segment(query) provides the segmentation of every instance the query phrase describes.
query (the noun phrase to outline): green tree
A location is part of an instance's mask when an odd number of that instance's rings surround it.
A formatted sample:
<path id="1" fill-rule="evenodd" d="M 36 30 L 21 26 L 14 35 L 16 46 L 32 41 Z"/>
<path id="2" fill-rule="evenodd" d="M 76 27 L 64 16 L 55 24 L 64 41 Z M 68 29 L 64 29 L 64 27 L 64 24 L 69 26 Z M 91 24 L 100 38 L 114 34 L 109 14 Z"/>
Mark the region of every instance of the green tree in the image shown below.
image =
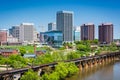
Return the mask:
<path id="1" fill-rule="evenodd" d="M 67 54 L 67 59 L 69 60 L 77 58 L 80 58 L 80 55 L 76 52 L 71 52 Z"/>
<path id="2" fill-rule="evenodd" d="M 72 43 L 66 42 L 65 43 L 64 41 L 63 46 L 67 48 L 72 48 Z"/>
<path id="3" fill-rule="evenodd" d="M 65 50 L 65 46 L 63 46 L 58 49 L 60 50 Z"/>
<path id="4" fill-rule="evenodd" d="M 22 46 L 19 50 L 22 57 L 26 52 L 25 47 L 24 49 Z"/>
<path id="5" fill-rule="evenodd" d="M 30 69 L 29 71 L 24 74 L 21 78 L 21 80 L 40 80 L 40 78 L 37 73 Z"/>
<path id="6" fill-rule="evenodd" d="M 98 39 L 96 39 L 94 40 L 93 41 L 94 44 L 98 44 Z"/>
<path id="7" fill-rule="evenodd" d="M 10 55 L 12 56 L 8 57 L 8 60 L 11 62 L 9 64 L 14 68 L 20 68 L 28 66 L 27 65 L 27 59 L 26 59 L 19 55 Z"/>
<path id="8" fill-rule="evenodd" d="M 76 73 L 77 71 L 78 73 L 78 69 L 79 70 L 75 64 L 71 62 L 72 63 L 68 63 L 66 67 L 67 67 L 68 71 L 68 76 L 70 76 Z"/>
<path id="9" fill-rule="evenodd" d="M 39 56 L 34 60 L 34 64 L 36 65 L 48 63 L 55 61 L 54 60 L 51 54 L 50 53 L 46 53 L 46 54 Z"/>
<path id="10" fill-rule="evenodd" d="M 64 60 L 66 59 L 66 56 L 63 55 L 65 54 L 61 51 L 55 51 L 52 53 L 52 57 L 54 60 L 54 62 Z"/>
<path id="11" fill-rule="evenodd" d="M 112 51 L 116 51 L 117 49 L 117 47 L 115 43 L 114 42 L 110 44 L 112 45 L 109 46 L 109 50 Z"/>
<path id="12" fill-rule="evenodd" d="M 89 52 L 91 50 L 89 46 L 81 44 L 80 44 L 76 46 L 77 48 L 77 50 L 81 51 L 85 51 Z"/>
<path id="13" fill-rule="evenodd" d="M 52 72 L 54 73 L 46 74 L 46 73 L 42 76 L 42 80 L 59 80 L 60 78 L 57 72 Z"/>
<path id="14" fill-rule="evenodd" d="M 59 62 L 55 69 L 55 72 L 57 72 L 60 78 L 61 79 L 63 79 L 68 75 L 68 71 L 66 67 L 66 63 L 61 62 L 60 64 Z"/>

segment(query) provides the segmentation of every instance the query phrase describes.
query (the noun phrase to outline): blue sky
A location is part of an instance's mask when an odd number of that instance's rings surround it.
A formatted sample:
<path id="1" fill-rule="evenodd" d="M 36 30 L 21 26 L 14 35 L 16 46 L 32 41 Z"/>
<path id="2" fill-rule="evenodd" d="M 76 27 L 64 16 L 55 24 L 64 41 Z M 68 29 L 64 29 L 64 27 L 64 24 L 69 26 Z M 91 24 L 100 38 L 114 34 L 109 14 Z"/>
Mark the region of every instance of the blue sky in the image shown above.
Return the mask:
<path id="1" fill-rule="evenodd" d="M 23 22 L 30 22 L 34 23 L 38 31 L 41 31 L 42 28 L 40 27 L 44 26 L 44 30 L 48 29 L 47 28 L 47 24 L 50 22 L 56 22 L 56 12 L 62 10 L 66 10 L 73 11 L 74 13 L 74 24 L 75 26 L 79 26 L 85 23 L 94 23 L 96 27 L 95 26 L 96 30 L 95 35 L 97 39 L 98 35 L 98 25 L 102 23 L 109 22 L 113 23 L 114 25 L 114 37 L 115 39 L 120 38 L 120 2 L 119 0 L 0 0 L 0 29 L 8 29 L 12 26 L 14 25 L 18 25 Z"/>

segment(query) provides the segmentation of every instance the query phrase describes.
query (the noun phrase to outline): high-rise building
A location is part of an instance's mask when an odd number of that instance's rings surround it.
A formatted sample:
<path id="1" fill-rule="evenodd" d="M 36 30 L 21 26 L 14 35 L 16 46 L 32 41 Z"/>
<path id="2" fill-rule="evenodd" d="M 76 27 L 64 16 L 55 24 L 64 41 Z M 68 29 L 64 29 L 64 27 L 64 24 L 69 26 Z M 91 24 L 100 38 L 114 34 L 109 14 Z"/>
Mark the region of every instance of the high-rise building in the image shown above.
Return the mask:
<path id="1" fill-rule="evenodd" d="M 19 41 L 19 25 L 15 26 L 11 26 L 13 27 L 9 29 L 9 34 L 13 36 L 13 37 L 18 39 Z"/>
<path id="2" fill-rule="evenodd" d="M 94 24 L 90 23 L 86 24 L 83 24 L 81 27 L 81 40 L 94 40 Z"/>
<path id="3" fill-rule="evenodd" d="M 80 27 L 74 27 L 74 41 L 80 41 L 81 40 L 80 35 Z"/>
<path id="4" fill-rule="evenodd" d="M 63 35 L 63 41 L 66 42 L 72 42 L 73 40 L 73 12 L 69 11 L 59 11 L 58 10 L 56 19 L 57 21 L 57 30 L 62 31 Z"/>
<path id="5" fill-rule="evenodd" d="M 7 42 L 7 30 L 0 30 L 0 43 Z"/>
<path id="6" fill-rule="evenodd" d="M 34 24 L 32 23 L 22 23 L 20 26 L 20 39 L 19 37 L 20 41 L 21 42 L 34 42 Z"/>
<path id="7" fill-rule="evenodd" d="M 98 26 L 99 28 L 99 42 L 102 44 L 111 44 L 109 43 L 113 42 L 113 24 L 111 23 L 104 23 Z"/>
<path id="8" fill-rule="evenodd" d="M 48 31 L 55 30 L 56 30 L 56 23 L 49 23 L 48 26 Z"/>

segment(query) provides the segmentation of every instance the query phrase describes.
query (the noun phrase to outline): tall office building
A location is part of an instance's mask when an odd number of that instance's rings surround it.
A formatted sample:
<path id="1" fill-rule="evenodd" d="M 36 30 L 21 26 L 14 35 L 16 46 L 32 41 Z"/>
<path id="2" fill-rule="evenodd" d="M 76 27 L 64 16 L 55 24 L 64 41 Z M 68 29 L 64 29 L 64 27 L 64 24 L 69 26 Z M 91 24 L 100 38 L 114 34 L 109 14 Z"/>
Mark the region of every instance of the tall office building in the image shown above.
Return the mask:
<path id="1" fill-rule="evenodd" d="M 9 29 L 9 34 L 13 36 L 13 37 L 18 39 L 19 41 L 19 26 L 18 25 L 16 26 L 11 26 L 13 27 Z"/>
<path id="2" fill-rule="evenodd" d="M 86 24 L 83 24 L 81 27 L 81 40 L 94 40 L 94 24 L 90 23 Z"/>
<path id="3" fill-rule="evenodd" d="M 20 26 L 20 36 L 19 37 L 21 38 L 19 38 L 21 42 L 34 42 L 34 24 L 32 23 L 22 23 Z"/>
<path id="4" fill-rule="evenodd" d="M 63 41 L 66 42 L 72 42 L 73 40 L 73 12 L 69 11 L 58 11 L 57 14 L 57 19 L 56 17 L 57 23 L 57 29 L 58 31 L 62 31 L 63 35 Z"/>
<path id="5" fill-rule="evenodd" d="M 111 23 L 104 23 L 98 26 L 99 28 L 99 42 L 102 44 L 111 44 L 109 43 L 113 42 L 113 24 Z"/>
<path id="6" fill-rule="evenodd" d="M 7 30 L 0 30 L 0 43 L 5 42 L 7 42 Z"/>
<path id="7" fill-rule="evenodd" d="M 48 31 L 56 30 L 56 23 L 49 23 L 48 26 Z"/>

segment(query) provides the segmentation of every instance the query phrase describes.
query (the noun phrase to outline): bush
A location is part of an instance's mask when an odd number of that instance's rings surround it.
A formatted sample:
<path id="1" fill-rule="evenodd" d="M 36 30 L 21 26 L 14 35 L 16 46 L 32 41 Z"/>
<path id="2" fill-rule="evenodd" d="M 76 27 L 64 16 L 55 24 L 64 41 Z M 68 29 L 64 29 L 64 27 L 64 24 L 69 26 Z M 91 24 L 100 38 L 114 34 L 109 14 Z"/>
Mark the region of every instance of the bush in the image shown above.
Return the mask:
<path id="1" fill-rule="evenodd" d="M 67 66 L 68 72 L 68 76 L 70 76 L 77 72 L 78 72 L 78 70 L 77 66 L 73 63 L 68 63 Z"/>
<path id="2" fill-rule="evenodd" d="M 46 74 L 46 73 L 42 76 L 41 80 L 59 80 L 60 79 L 58 74 L 56 73 L 58 72 L 52 72 L 54 73 Z"/>
<path id="3" fill-rule="evenodd" d="M 70 76 L 77 72 L 78 70 L 77 66 L 73 63 L 66 63 L 60 62 L 62 63 L 58 63 L 58 64 L 55 68 L 55 70 L 51 73 L 46 73 L 40 78 L 43 80 L 61 80 L 68 76 Z"/>
<path id="4" fill-rule="evenodd" d="M 30 69 L 29 71 L 24 74 L 21 78 L 21 80 L 40 80 L 40 78 L 37 73 L 36 73 L 32 70 Z"/>
<path id="5" fill-rule="evenodd" d="M 71 52 L 67 54 L 67 59 L 69 60 L 77 58 L 81 57 L 80 56 L 77 52 Z"/>
<path id="6" fill-rule="evenodd" d="M 62 79 L 63 79 L 67 76 L 68 72 L 67 67 L 66 69 L 66 64 L 64 63 L 58 63 L 58 64 L 55 69 L 55 72 L 57 72 L 61 80 Z"/>

